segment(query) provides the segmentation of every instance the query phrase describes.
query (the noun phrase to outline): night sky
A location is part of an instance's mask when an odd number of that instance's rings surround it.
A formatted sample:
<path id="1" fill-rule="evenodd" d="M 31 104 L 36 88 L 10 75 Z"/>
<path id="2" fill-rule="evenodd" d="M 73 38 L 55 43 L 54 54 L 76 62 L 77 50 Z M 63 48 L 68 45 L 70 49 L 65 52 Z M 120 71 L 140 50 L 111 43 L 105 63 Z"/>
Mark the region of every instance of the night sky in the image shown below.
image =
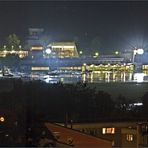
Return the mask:
<path id="1" fill-rule="evenodd" d="M 91 42 L 94 38 L 99 37 L 100 39 L 100 50 L 112 50 L 130 48 L 137 46 L 145 48 L 148 48 L 148 2 L 144 1 L 143 2 L 129 1 L 124 1 L 120 2 L 116 1 L 113 2 L 109 1 L 93 1 L 95 2 L 87 1 L 54 1 L 56 2 L 48 1 L 23 1 L 25 2 L 20 1 L 12 2 L 8 1 L 4 2 L 0 1 L 0 44 L 2 45 L 4 41 L 8 34 L 15 33 L 24 41 L 27 35 L 28 27 L 40 27 L 45 29 L 45 33 L 48 34 L 51 41 L 70 40 L 75 40 L 79 42 L 80 47 L 86 49 L 86 50 L 90 48 Z"/>

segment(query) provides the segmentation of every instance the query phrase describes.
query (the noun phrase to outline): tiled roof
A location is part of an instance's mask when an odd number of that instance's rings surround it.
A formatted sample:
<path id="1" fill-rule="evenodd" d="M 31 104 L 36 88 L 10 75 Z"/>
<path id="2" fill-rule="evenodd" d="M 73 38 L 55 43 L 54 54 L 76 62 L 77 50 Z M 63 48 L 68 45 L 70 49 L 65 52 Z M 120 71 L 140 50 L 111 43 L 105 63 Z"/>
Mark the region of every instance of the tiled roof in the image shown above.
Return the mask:
<path id="1" fill-rule="evenodd" d="M 112 142 L 110 141 L 99 138 L 86 134 L 83 133 L 75 130 L 69 129 L 71 128 L 66 128 L 62 126 L 54 124 L 48 123 L 45 124 L 48 129 L 52 132 L 54 133 L 58 133 L 59 134 L 58 137 L 59 137 L 58 140 L 59 141 L 69 144 L 70 144 L 77 147 L 98 147 L 103 148 L 103 147 L 107 148 L 111 148 L 112 146 Z"/>

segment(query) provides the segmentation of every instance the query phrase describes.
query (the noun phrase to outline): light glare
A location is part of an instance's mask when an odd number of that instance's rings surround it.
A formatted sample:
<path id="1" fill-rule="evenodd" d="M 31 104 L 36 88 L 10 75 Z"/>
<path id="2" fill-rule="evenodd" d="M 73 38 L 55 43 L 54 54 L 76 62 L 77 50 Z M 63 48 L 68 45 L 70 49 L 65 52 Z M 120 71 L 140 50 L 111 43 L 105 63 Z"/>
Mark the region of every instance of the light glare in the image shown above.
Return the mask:
<path id="1" fill-rule="evenodd" d="M 145 74 L 141 73 L 135 73 L 134 76 L 134 80 L 135 80 L 140 83 L 141 82 L 145 81 L 144 80 L 144 78 Z"/>
<path id="2" fill-rule="evenodd" d="M 144 52 L 144 50 L 142 49 L 137 49 L 137 54 L 138 54 L 142 55 Z"/>
<path id="3" fill-rule="evenodd" d="M 47 48 L 46 51 L 47 54 L 50 54 L 51 53 L 51 49 Z"/>

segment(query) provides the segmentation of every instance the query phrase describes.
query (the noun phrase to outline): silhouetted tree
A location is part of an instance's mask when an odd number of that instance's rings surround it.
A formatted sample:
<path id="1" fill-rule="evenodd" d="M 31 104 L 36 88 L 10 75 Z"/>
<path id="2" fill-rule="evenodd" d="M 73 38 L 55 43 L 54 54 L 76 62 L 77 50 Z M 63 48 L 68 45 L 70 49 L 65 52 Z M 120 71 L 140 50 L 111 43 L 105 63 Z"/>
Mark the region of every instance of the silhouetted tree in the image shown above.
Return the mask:
<path id="1" fill-rule="evenodd" d="M 105 119 L 109 118 L 107 119 L 111 118 L 112 114 L 114 111 L 114 103 L 112 99 L 111 98 L 110 94 L 107 93 L 103 91 L 98 91 L 94 96 L 96 108 L 98 118 L 100 119 L 101 118 L 107 118 Z"/>
<path id="2" fill-rule="evenodd" d="M 6 39 L 8 48 L 11 49 L 12 47 L 13 46 L 15 50 L 18 49 L 20 48 L 18 48 L 20 44 L 20 40 L 17 35 L 13 33 L 14 34 L 10 34 Z"/>

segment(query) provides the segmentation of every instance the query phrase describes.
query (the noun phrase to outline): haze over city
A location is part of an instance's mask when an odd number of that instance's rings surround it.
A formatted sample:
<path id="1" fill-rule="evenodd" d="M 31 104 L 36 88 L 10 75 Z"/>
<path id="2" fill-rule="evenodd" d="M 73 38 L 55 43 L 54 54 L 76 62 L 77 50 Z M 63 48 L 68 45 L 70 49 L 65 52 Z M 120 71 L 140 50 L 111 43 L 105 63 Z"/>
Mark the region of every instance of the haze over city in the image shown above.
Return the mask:
<path id="1" fill-rule="evenodd" d="M 15 1 L 12 0 L 8 1 L 0 1 L 0 147 L 95 147 L 99 148 L 126 147 L 133 147 L 140 148 L 148 147 L 148 17 L 148 1 L 141 1 L 79 1 L 81 0 L 73 1 Z"/>
<path id="2" fill-rule="evenodd" d="M 100 42 L 100 47 L 98 50 L 104 51 L 107 50 L 122 50 L 132 48 L 135 46 L 143 46 L 143 48 L 147 48 L 148 35 L 148 28 L 147 30 L 148 22 L 147 16 L 148 10 L 148 1 L 139 2 L 141 1 L 123 1 L 121 2 L 113 1 L 64 1 L 14 1 L 0 1 L 0 16 L 1 20 L 0 35 L 0 43 L 3 44 L 5 39 L 8 34 L 15 33 L 22 39 L 23 43 L 27 36 L 27 29 L 31 27 L 39 27 L 44 28 L 47 35 L 50 41 L 58 40 L 74 40 L 78 42 L 80 47 L 86 50 L 90 50 L 92 39 L 98 38 Z"/>

